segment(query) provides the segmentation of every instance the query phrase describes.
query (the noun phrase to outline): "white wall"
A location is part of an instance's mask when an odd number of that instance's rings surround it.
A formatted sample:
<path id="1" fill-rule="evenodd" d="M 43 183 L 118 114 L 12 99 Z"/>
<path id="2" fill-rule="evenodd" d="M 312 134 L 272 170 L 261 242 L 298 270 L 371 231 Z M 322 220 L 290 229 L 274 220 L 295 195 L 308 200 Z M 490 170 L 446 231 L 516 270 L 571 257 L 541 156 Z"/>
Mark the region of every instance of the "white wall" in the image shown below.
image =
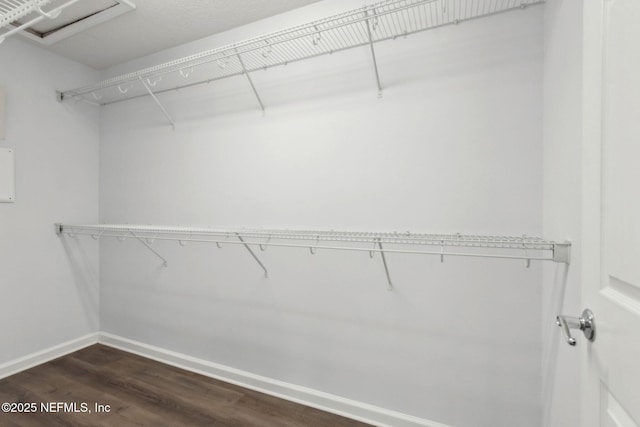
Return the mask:
<path id="1" fill-rule="evenodd" d="M 6 139 L 0 142 L 0 146 L 16 148 L 16 203 L 0 205 L 0 281 L 2 292 L 0 300 L 0 364 L 4 363 L 85 335 L 98 331 L 98 246 L 86 241 L 67 247 L 54 233 L 54 221 L 95 221 L 98 217 L 99 116 L 96 109 L 57 103 L 54 92 L 98 79 L 98 72 L 60 57 L 14 37 L 4 42 L 0 48 L 0 84 L 6 88 Z"/>
<path id="2" fill-rule="evenodd" d="M 268 110 L 263 118 L 243 77 L 159 96 L 178 123 L 173 133 L 149 98 L 112 105 L 101 109 L 100 220 L 106 223 L 146 223 L 174 225 L 290 227 L 510 234 L 542 234 L 542 8 L 530 9 L 421 34 L 379 46 L 378 53 L 385 98 L 378 100 L 368 49 L 351 51 L 255 74 L 254 79 Z M 529 270 L 519 261 L 447 258 L 442 265 L 437 258 L 388 255 L 396 291 L 387 293 L 382 263 L 366 254 L 321 252 L 312 257 L 304 250 L 271 248 L 259 255 L 271 272 L 268 280 L 242 247 L 153 244 L 170 262 L 166 270 L 138 242 L 101 242 L 101 330 L 225 365 L 454 426 L 539 426 L 541 422 L 541 340 L 540 325 L 541 267 L 534 263 Z M 155 60 L 186 55 L 207 45 L 215 46 L 317 18 L 321 14 L 362 6 L 360 1 L 326 1 L 107 71 L 104 76 L 145 65 Z"/>
<path id="3" fill-rule="evenodd" d="M 575 316 L 582 312 L 580 285 L 581 270 L 582 190 L 582 73 L 582 39 L 583 35 L 582 4 L 571 0 L 554 0 L 545 5 L 544 56 L 544 236 L 572 240 L 572 264 L 567 268 L 562 265 L 548 265 L 544 267 L 543 294 L 543 390 L 544 426 L 570 427 L 583 425 L 580 418 L 580 356 L 579 349 L 567 345 L 559 329 L 555 324 L 555 315 L 560 314 Z"/>

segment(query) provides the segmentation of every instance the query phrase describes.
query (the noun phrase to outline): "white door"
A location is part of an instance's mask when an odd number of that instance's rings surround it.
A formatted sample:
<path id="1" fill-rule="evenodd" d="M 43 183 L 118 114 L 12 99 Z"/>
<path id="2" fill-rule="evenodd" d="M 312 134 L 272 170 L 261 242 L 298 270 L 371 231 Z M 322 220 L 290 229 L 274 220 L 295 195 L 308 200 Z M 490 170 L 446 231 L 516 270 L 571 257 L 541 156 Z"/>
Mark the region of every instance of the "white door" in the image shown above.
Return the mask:
<path id="1" fill-rule="evenodd" d="M 595 342 L 589 343 L 575 330 L 583 359 L 581 427 L 599 426 L 640 427 L 640 0 L 584 0 L 584 106 L 583 201 L 583 306 L 593 310 L 596 324 Z"/>

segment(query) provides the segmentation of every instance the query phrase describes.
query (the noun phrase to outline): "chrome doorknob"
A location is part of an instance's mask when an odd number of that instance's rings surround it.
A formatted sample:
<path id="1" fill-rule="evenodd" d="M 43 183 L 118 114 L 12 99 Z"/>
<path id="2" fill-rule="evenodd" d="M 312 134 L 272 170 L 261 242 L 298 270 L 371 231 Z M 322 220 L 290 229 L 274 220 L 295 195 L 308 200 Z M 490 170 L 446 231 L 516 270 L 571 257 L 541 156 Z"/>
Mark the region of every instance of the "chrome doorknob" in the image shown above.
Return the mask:
<path id="1" fill-rule="evenodd" d="M 595 321 L 593 313 L 590 309 L 585 309 L 582 313 L 581 317 L 576 317 L 560 315 L 556 316 L 556 324 L 561 327 L 566 340 L 569 345 L 574 346 L 576 345 L 576 340 L 571 336 L 570 329 L 577 329 L 583 331 L 584 336 L 590 341 L 594 341 L 595 337 Z"/>

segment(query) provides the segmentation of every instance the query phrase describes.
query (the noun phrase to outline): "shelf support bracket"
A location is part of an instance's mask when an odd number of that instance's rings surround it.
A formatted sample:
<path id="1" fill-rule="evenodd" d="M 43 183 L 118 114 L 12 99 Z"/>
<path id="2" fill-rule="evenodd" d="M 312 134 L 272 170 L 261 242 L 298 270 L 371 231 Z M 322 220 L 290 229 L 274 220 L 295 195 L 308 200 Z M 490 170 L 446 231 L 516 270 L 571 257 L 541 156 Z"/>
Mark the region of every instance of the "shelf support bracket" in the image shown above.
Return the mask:
<path id="1" fill-rule="evenodd" d="M 381 256 L 383 263 L 388 283 L 388 290 L 391 291 L 393 290 L 393 286 L 388 267 L 385 254 L 383 248 L 380 238 L 377 238 L 377 246 L 379 247 Z"/>
<path id="2" fill-rule="evenodd" d="M 236 235 L 240 241 L 249 252 L 251 255 L 264 271 L 264 277 L 268 279 L 268 273 L 266 268 L 260 260 L 238 232 Z"/>
<path id="3" fill-rule="evenodd" d="M 166 117 L 172 127 L 173 130 L 175 130 L 175 123 L 171 116 L 169 114 L 159 101 L 149 86 L 144 80 L 142 76 L 139 76 L 139 79 L 145 88 Z"/>
<path id="4" fill-rule="evenodd" d="M 248 72 L 240 54 L 238 53 L 237 52 L 237 56 L 243 71 L 243 73 L 247 78 L 247 79 L 258 102 L 263 113 L 264 115 L 265 109 L 264 105 Z"/>
<path id="5" fill-rule="evenodd" d="M 377 62 L 372 35 L 370 17 L 369 10 L 365 9 L 364 13 L 366 18 L 367 31 L 371 53 L 372 55 L 373 63 L 378 91 L 378 97 L 382 97 L 382 89 Z"/>
<path id="6" fill-rule="evenodd" d="M 130 234 L 134 237 L 141 243 L 145 246 L 160 259 L 163 261 L 163 267 L 168 267 L 168 265 L 167 260 L 151 247 L 152 246 L 148 243 L 142 238 L 132 231 L 130 231 Z"/>

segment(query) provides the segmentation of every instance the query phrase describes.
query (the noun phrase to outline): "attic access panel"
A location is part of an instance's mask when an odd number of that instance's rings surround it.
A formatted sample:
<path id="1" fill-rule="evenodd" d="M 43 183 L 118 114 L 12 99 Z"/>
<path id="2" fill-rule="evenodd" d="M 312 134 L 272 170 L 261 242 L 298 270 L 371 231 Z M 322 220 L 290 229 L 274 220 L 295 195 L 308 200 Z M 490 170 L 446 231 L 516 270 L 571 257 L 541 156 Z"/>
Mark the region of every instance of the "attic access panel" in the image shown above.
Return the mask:
<path id="1" fill-rule="evenodd" d="M 61 15 L 54 19 L 43 19 L 21 32 L 21 35 L 39 43 L 47 46 L 108 21 L 127 12 L 134 10 L 136 6 L 129 0 L 94 0 L 90 1 L 80 0 L 63 8 Z M 49 11 L 68 4 L 70 0 L 50 0 L 43 9 Z M 16 27 L 28 22 L 39 16 L 34 12 L 11 24 Z"/>

